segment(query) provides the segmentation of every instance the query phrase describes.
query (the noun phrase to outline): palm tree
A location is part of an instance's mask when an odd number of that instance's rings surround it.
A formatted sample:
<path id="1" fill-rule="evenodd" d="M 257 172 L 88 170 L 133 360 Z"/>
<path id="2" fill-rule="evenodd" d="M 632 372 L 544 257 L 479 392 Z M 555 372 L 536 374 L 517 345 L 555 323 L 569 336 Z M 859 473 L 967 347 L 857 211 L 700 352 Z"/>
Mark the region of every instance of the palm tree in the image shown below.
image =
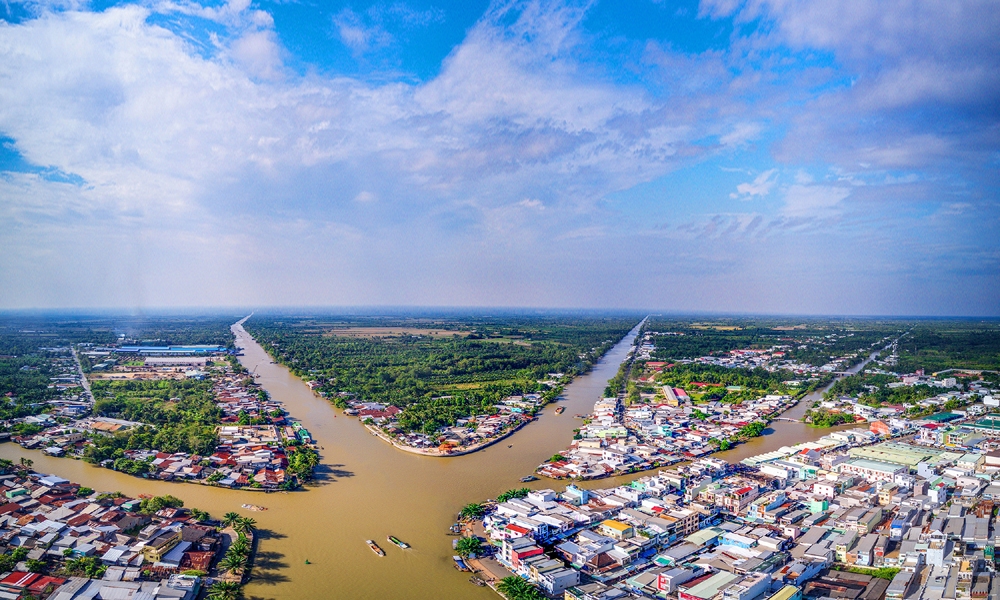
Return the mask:
<path id="1" fill-rule="evenodd" d="M 249 558 L 249 551 L 245 549 L 241 548 L 230 548 L 230 550 L 226 553 L 225 557 L 234 557 L 242 562 L 246 562 Z"/>
<path id="2" fill-rule="evenodd" d="M 256 525 L 255 519 L 248 517 L 241 517 L 232 524 L 233 529 L 239 533 L 248 533 L 254 529 Z"/>
<path id="3" fill-rule="evenodd" d="M 456 545 L 456 550 L 459 555 L 467 558 L 473 555 L 481 553 L 482 547 L 481 540 L 477 537 L 462 537 Z"/>
<path id="4" fill-rule="evenodd" d="M 209 589 L 208 600 L 237 600 L 241 595 L 242 590 L 240 585 L 236 582 L 222 581 L 214 583 Z"/>
<path id="5" fill-rule="evenodd" d="M 516 576 L 510 576 L 503 579 L 498 583 L 497 588 L 504 596 L 510 600 L 535 600 L 544 598 L 537 588 L 520 577 Z"/>
<path id="6" fill-rule="evenodd" d="M 27 469 L 30 469 L 33 465 L 33 460 L 22 457 L 20 459 L 20 464 Z"/>
<path id="7" fill-rule="evenodd" d="M 227 554 L 217 565 L 224 570 L 238 575 L 242 575 L 246 568 L 246 563 L 244 558 L 233 554 Z"/>
<path id="8" fill-rule="evenodd" d="M 240 514 L 236 512 L 229 512 L 224 515 L 222 522 L 223 527 L 232 527 L 238 520 L 242 518 Z"/>
<path id="9" fill-rule="evenodd" d="M 250 553 L 250 547 L 248 543 L 245 539 L 238 539 L 230 546 L 227 552 L 227 555 L 235 555 L 244 558 L 248 557 Z"/>

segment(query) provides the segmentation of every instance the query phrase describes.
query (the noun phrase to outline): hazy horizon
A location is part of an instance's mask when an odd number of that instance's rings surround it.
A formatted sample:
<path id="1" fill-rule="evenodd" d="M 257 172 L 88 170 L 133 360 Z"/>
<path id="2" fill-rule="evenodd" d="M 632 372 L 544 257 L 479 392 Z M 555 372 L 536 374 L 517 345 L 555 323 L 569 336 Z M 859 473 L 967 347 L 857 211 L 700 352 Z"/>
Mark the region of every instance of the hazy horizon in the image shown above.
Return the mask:
<path id="1" fill-rule="evenodd" d="M 1000 298 L 1000 12 L 990 0 L 796 3 L 782 0 L 493 1 L 371 0 L 309 4 L 271 0 L 16 0 L 0 5 L 0 308 L 147 311 L 186 307 L 253 306 L 532 307 L 754 315 L 999 316 Z"/>
<path id="2" fill-rule="evenodd" d="M 138 310 L 122 307 L 80 307 L 0 309 L 0 317 L 36 316 L 97 317 L 153 317 L 198 316 L 206 317 L 229 316 L 240 318 L 253 315 L 266 316 L 366 317 L 461 316 L 516 315 L 522 316 L 627 315 L 639 318 L 647 316 L 684 319 L 691 318 L 746 319 L 863 320 L 915 320 L 998 321 L 1000 317 L 995 315 L 897 314 L 780 313 L 723 311 L 674 311 L 659 309 L 591 307 L 587 308 L 510 306 L 375 306 L 294 306 L 290 305 L 248 308 L 220 306 L 148 307 Z"/>

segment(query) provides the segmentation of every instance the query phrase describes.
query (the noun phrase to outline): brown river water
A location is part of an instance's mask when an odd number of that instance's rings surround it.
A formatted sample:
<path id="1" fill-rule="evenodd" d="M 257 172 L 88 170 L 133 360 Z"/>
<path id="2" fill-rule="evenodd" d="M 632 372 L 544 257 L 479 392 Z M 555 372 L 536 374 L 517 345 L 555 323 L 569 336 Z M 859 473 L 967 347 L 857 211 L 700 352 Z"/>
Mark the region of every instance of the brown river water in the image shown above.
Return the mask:
<path id="1" fill-rule="evenodd" d="M 624 337 L 591 371 L 568 385 L 560 404 L 567 407 L 562 415 L 554 414 L 555 404 L 546 408 L 539 419 L 499 443 L 467 456 L 447 458 L 427 457 L 403 452 L 374 437 L 358 422 L 317 396 L 280 364 L 272 364 L 265 352 L 238 325 L 233 328 L 245 353 L 240 362 L 258 375 L 257 381 L 310 431 L 322 450 L 317 483 L 304 492 L 268 494 L 139 479 L 70 459 L 49 457 L 11 443 L 0 445 L 0 457 L 17 461 L 20 456 L 30 457 L 37 471 L 52 473 L 103 491 L 119 490 L 128 495 L 170 493 L 217 517 L 234 509 L 255 518 L 262 533 L 254 577 L 246 588 L 247 598 L 454 599 L 496 598 L 494 591 L 469 584 L 467 575 L 453 569 L 451 539 L 446 532 L 463 504 L 493 498 L 509 488 L 526 486 L 518 481 L 546 459 L 566 447 L 580 421 L 572 415 L 589 412 L 626 356 L 637 330 Z M 773 434 L 760 438 L 723 455 L 730 461 L 819 437 L 826 432 L 798 423 L 776 422 Z M 403 552 L 384 540 L 391 533 L 413 546 Z M 379 559 L 363 542 L 372 538 L 385 549 L 387 556 Z M 561 489 L 565 483 L 541 480 L 527 486 Z M 590 482 L 587 487 L 609 486 L 632 477 Z M 270 510 L 251 513 L 239 507 L 244 503 L 263 505 Z M 806 401 L 793 408 L 805 411 Z"/>

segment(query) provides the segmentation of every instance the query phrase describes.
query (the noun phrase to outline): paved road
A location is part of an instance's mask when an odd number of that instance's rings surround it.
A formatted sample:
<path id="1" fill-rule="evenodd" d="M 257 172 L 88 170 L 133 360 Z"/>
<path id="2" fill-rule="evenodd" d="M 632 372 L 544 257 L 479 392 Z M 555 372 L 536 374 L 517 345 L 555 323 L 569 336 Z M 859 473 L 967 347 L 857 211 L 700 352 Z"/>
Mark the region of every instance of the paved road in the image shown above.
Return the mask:
<path id="1" fill-rule="evenodd" d="M 81 364 L 75 348 L 71 346 L 71 350 L 81 378 L 82 385 L 85 391 L 88 402 L 93 403 L 94 399 L 91 391 L 90 384 L 82 369 L 82 364 Z"/>

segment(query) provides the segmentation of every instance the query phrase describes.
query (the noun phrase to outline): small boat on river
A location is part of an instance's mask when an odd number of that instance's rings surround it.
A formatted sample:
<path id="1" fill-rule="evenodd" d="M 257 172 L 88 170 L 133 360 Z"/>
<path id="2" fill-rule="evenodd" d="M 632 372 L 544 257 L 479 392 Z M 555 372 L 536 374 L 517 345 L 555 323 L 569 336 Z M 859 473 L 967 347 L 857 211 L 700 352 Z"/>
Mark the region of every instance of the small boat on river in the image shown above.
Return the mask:
<path id="1" fill-rule="evenodd" d="M 268 510 L 267 507 L 260 506 L 251 504 L 242 504 L 241 507 L 245 509 L 257 512 L 264 511 Z"/>
<path id="2" fill-rule="evenodd" d="M 559 415 L 563 413 L 565 411 L 565 407 L 564 406 L 560 406 L 555 409 L 555 414 Z"/>
<path id="3" fill-rule="evenodd" d="M 410 548 L 410 545 L 395 537 L 396 536 L 389 535 L 386 540 L 402 549 L 406 549 Z"/>
<path id="4" fill-rule="evenodd" d="M 471 570 L 461 557 L 457 555 L 454 555 L 453 558 L 455 565 L 458 570 L 467 572 Z"/>
<path id="5" fill-rule="evenodd" d="M 538 480 L 537 476 L 531 475 L 527 475 L 529 476 L 521 477 L 520 481 L 525 483 Z"/>
<path id="6" fill-rule="evenodd" d="M 381 557 L 385 557 L 385 552 L 372 540 L 365 540 L 371 550 L 376 554 Z"/>

